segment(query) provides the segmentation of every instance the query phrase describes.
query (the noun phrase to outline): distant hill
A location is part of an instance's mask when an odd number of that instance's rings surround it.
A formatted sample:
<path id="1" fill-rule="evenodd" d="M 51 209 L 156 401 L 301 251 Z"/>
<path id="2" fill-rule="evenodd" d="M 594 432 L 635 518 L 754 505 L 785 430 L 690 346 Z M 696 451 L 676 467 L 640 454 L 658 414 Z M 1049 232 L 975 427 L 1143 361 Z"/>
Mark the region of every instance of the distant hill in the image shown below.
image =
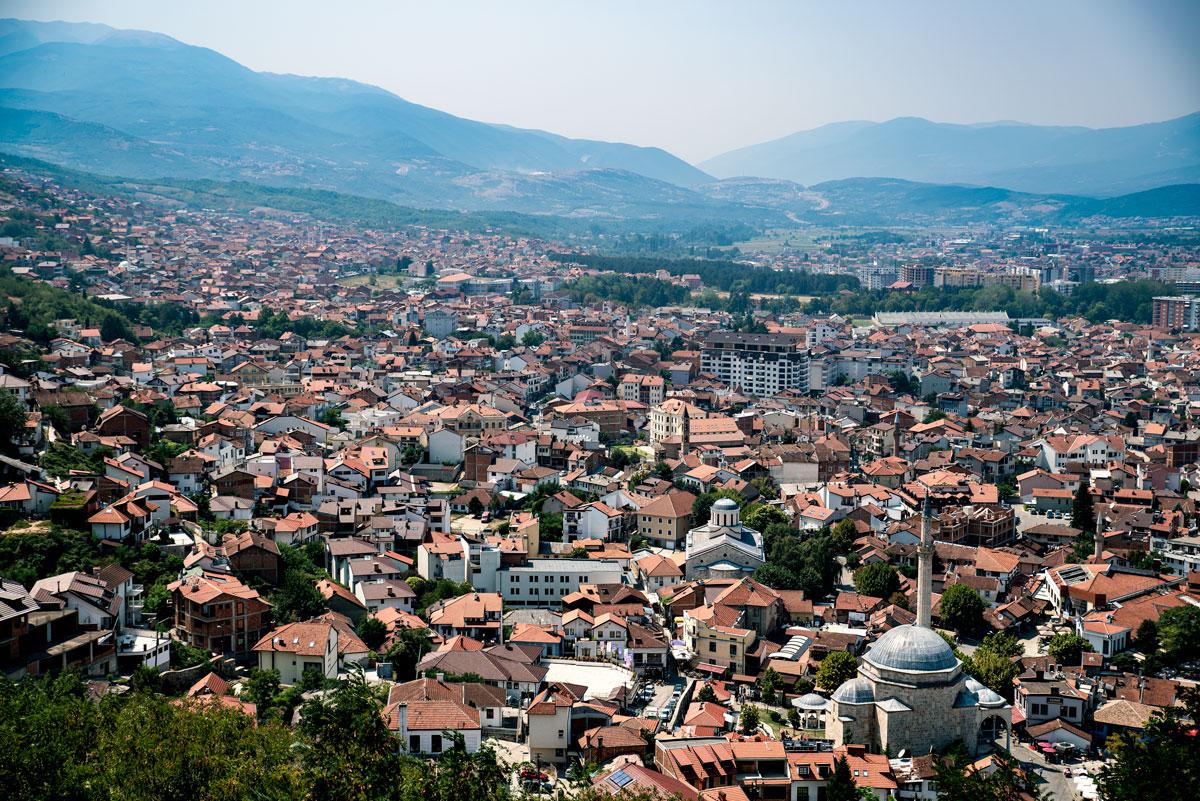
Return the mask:
<path id="1" fill-rule="evenodd" d="M 939 124 L 920 118 L 900 118 L 881 123 L 863 122 L 836 123 L 722 154 L 700 164 L 700 168 L 718 177 L 761 176 L 789 180 L 808 185 L 850 178 L 880 176 L 930 183 L 999 186 L 1023 192 L 1101 196 L 1124 194 L 1164 185 L 1200 182 L 1200 113 L 1168 121 L 1120 128 L 1097 129 L 1002 123 L 982 125 Z"/>
<path id="2" fill-rule="evenodd" d="M 104 26 L 3 20 L 0 29 L 0 149 L 96 172 L 146 178 L 160 176 L 245 180 L 355 192 L 414 205 L 464 209 L 498 208 L 585 216 L 615 200 L 621 214 L 662 214 L 664 206 L 719 205 L 684 188 L 712 178 L 662 149 L 584 140 L 468 120 L 408 102 L 379 88 L 351 81 L 254 72 L 215 52 L 153 33 L 115 30 Z"/>
<path id="3" fill-rule="evenodd" d="M 1167 186 L 1121 196 L 1099 199 L 1063 194 L 1026 193 L 1000 188 L 923 183 L 889 178 L 857 178 L 826 182 L 806 187 L 787 180 L 736 178 L 698 186 L 697 190 L 732 203 L 767 206 L 782 211 L 794 221 L 848 226 L 914 226 L 944 224 L 1060 224 L 1101 217 L 1114 219 L 1200 217 L 1200 183 Z"/>

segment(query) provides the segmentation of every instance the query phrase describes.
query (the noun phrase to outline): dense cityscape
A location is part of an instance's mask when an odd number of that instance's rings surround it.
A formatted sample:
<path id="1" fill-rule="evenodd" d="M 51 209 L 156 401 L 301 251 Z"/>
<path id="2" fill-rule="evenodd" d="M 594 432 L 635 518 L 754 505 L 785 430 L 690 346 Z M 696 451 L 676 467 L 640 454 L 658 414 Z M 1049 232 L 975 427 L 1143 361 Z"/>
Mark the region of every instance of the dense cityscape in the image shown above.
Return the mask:
<path id="1" fill-rule="evenodd" d="M 662 151 L 471 122 L 420 106 L 402 135 L 384 123 L 399 98 L 361 83 L 252 72 L 221 55 L 143 31 L 0 19 L 0 75 L 7 80 L 0 136 L 0 671 L 0 784 L 16 799 L 605 799 L 705 801 L 1121 801 L 1192 798 L 1200 784 L 1200 248 L 1196 116 L 1128 129 L 1056 129 L 1049 138 L 1097 134 L 1076 162 L 1054 163 L 1033 124 L 946 125 L 909 176 L 863 179 L 881 160 L 806 187 L 764 167 L 772 141 L 692 164 Z M 943 178 L 957 139 L 995 133 L 1025 142 L 1016 166 L 983 147 L 962 158 L 1014 191 Z M 74 87 L 97 58 L 131 100 Z M 191 82 L 220 90 L 177 99 L 209 126 L 169 119 L 172 95 Z M 811 158 L 831 171 L 851 146 Z M 332 105 L 359 92 L 380 106 Z"/>

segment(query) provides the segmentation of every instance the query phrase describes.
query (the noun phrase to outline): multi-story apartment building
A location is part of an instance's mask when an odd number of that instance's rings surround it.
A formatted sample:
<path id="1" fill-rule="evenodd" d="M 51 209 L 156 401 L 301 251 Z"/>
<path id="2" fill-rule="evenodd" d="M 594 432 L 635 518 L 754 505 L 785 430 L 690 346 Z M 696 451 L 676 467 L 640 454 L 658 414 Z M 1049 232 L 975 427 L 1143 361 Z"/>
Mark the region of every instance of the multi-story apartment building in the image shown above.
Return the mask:
<path id="1" fill-rule="evenodd" d="M 895 265 L 886 265 L 882 266 L 877 263 L 858 267 L 857 274 L 861 287 L 867 290 L 876 290 L 885 288 L 896 282 L 898 274 Z"/>
<path id="2" fill-rule="evenodd" d="M 806 393 L 809 389 L 809 353 L 801 336 L 786 334 L 747 334 L 725 331 L 716 331 L 709 335 L 702 352 L 702 371 L 714 374 L 721 382 L 737 387 L 750 396 L 771 396 L 788 389 L 795 389 Z"/>
<path id="3" fill-rule="evenodd" d="M 239 657 L 249 655 L 254 647 L 271 628 L 271 606 L 260 597 L 259 593 L 230 575 L 204 574 L 182 579 L 170 585 L 175 613 L 174 630 L 175 637 L 188 645 L 215 653 L 229 654 Z"/>
<path id="4" fill-rule="evenodd" d="M 1200 571 L 1200 536 L 1192 535 L 1181 536 L 1171 539 L 1152 535 L 1150 539 L 1150 549 L 1152 553 L 1156 552 L 1161 555 L 1161 562 L 1163 566 L 1168 567 L 1177 575 L 1186 576 L 1193 572 Z"/>
<path id="5" fill-rule="evenodd" d="M 500 594 L 506 607 L 558 608 L 564 596 L 577 592 L 582 584 L 619 584 L 624 582 L 626 571 L 619 561 L 608 559 L 530 559 L 523 565 L 507 567 L 500 571 L 498 579 Z"/>
<path id="6" fill-rule="evenodd" d="M 665 396 L 665 382 L 661 375 L 629 374 L 623 377 L 618 388 L 620 400 L 639 402 L 649 406 L 661 403 Z"/>
<path id="7" fill-rule="evenodd" d="M 934 280 L 935 269 L 932 265 L 912 264 L 902 266 L 900 273 L 900 281 L 910 284 L 913 289 L 919 289 L 925 286 L 932 284 Z"/>
<path id="8" fill-rule="evenodd" d="M 1200 298 L 1188 296 L 1159 296 L 1153 298 L 1152 321 L 1152 326 L 1169 329 L 1192 330 L 1197 328 L 1200 323 Z"/>

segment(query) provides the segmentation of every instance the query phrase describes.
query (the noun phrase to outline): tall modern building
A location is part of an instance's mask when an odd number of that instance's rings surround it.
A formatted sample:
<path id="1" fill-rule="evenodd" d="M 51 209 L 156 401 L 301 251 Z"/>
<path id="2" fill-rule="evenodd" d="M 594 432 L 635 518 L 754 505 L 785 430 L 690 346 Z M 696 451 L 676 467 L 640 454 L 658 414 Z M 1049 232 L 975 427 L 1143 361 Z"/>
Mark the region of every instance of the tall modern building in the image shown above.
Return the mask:
<path id="1" fill-rule="evenodd" d="M 1188 296 L 1159 296 L 1153 298 L 1152 326 L 1169 329 L 1194 330 L 1200 322 L 1200 298 Z"/>
<path id="2" fill-rule="evenodd" d="M 809 389 L 809 353 L 801 336 L 785 334 L 747 334 L 725 331 L 711 333 L 702 349 L 701 371 L 716 375 L 720 381 L 734 387 L 739 387 L 746 395 L 762 397 L 774 395 L 788 389 L 795 389 L 806 393 Z"/>

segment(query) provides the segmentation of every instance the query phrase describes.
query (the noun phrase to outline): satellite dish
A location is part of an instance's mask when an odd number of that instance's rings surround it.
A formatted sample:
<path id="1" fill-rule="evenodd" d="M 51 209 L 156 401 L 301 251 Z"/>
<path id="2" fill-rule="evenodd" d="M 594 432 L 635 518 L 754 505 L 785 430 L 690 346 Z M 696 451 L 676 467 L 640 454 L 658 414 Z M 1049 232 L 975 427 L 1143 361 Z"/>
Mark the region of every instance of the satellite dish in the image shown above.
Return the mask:
<path id="1" fill-rule="evenodd" d="M 907 758 L 908 754 L 907 749 L 902 749 L 899 753 L 898 758 L 903 759 Z"/>

